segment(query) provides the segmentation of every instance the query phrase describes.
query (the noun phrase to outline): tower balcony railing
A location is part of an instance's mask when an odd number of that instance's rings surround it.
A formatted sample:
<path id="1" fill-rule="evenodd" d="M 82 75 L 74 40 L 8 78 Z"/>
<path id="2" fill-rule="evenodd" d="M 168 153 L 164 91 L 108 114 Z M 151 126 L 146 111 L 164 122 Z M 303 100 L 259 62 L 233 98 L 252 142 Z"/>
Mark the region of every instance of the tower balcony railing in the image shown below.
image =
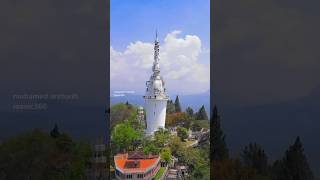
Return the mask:
<path id="1" fill-rule="evenodd" d="M 160 94 L 156 95 L 151 95 L 153 96 L 148 95 L 144 95 L 143 98 L 148 99 L 169 99 L 169 96 L 164 94 Z"/>

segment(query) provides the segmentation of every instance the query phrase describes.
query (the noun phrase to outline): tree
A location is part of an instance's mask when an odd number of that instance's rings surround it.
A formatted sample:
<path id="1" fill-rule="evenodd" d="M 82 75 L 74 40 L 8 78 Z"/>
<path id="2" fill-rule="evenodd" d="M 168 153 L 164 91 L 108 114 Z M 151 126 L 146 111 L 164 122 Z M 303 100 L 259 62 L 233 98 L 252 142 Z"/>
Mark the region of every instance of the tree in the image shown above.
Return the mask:
<path id="1" fill-rule="evenodd" d="M 110 128 L 112 129 L 116 124 L 124 122 L 126 120 L 134 119 L 136 117 L 137 109 L 126 105 L 123 103 L 119 103 L 114 105 L 113 105 L 110 110 Z"/>
<path id="2" fill-rule="evenodd" d="M 154 137 L 155 143 L 158 147 L 164 147 L 169 141 L 170 134 L 169 131 L 162 128 L 158 128 L 160 129 L 154 133 Z"/>
<path id="3" fill-rule="evenodd" d="M 182 126 L 186 128 L 190 128 L 192 120 L 186 113 L 182 112 L 178 113 L 174 113 L 168 114 L 166 116 L 166 127 L 174 126 L 178 125 Z"/>
<path id="4" fill-rule="evenodd" d="M 174 113 L 175 111 L 175 105 L 172 100 L 170 100 L 167 102 L 167 106 L 166 110 L 167 114 Z"/>
<path id="5" fill-rule="evenodd" d="M 276 165 L 274 165 L 274 167 L 277 171 L 278 174 L 275 174 L 276 177 L 273 179 L 280 180 L 284 179 L 289 180 L 313 180 L 314 178 L 306 157 L 304 153 L 304 151 L 299 135 L 296 139 L 294 144 L 286 151 L 285 156 L 282 160 L 283 161 L 278 161 Z"/>
<path id="6" fill-rule="evenodd" d="M 250 143 L 249 145 L 245 147 L 242 153 L 242 157 L 244 164 L 248 167 L 250 167 L 256 169 L 258 173 L 262 175 L 266 175 L 267 173 L 268 164 L 267 160 L 267 156 L 265 152 L 260 145 L 255 144 L 257 143 L 252 144 Z"/>
<path id="7" fill-rule="evenodd" d="M 187 107 L 186 111 L 187 115 L 190 115 L 188 116 L 193 117 L 194 116 L 194 112 L 192 108 L 191 107 Z"/>
<path id="8" fill-rule="evenodd" d="M 53 129 L 52 129 L 50 133 L 51 137 L 56 138 L 60 135 L 60 134 L 57 124 L 55 124 Z"/>
<path id="9" fill-rule="evenodd" d="M 206 180 L 210 180 L 210 168 L 209 166 L 205 164 L 201 164 L 199 165 L 197 164 L 194 168 L 191 175 L 190 179 L 193 180 L 199 180 L 197 179 Z"/>
<path id="10" fill-rule="evenodd" d="M 171 152 L 170 148 L 163 148 L 161 151 L 160 155 L 161 159 L 165 161 L 167 163 L 169 163 L 171 158 Z"/>
<path id="11" fill-rule="evenodd" d="M 170 146 L 171 151 L 174 156 L 178 156 L 179 154 L 180 153 L 184 151 L 185 149 L 185 148 L 179 137 L 175 136 L 172 136 L 170 139 L 169 144 L 169 148 Z"/>
<path id="12" fill-rule="evenodd" d="M 273 164 L 271 168 L 270 177 L 275 180 L 286 180 L 286 177 L 284 164 L 282 160 L 276 160 Z"/>
<path id="13" fill-rule="evenodd" d="M 197 123 L 192 123 L 191 130 L 194 131 L 200 131 L 201 130 L 201 126 Z"/>
<path id="14" fill-rule="evenodd" d="M 181 151 L 184 153 L 181 158 L 182 162 L 185 162 L 191 169 L 192 171 L 198 164 L 199 166 L 205 164 L 205 161 L 201 155 L 200 150 L 197 148 L 189 148 L 187 149 L 185 150 L 187 151 Z"/>
<path id="15" fill-rule="evenodd" d="M 217 107 L 215 106 L 213 110 L 211 122 L 210 120 L 210 137 L 214 143 L 211 149 L 210 150 L 211 160 L 221 160 L 228 159 L 229 155 L 227 146 L 225 140 L 225 136 L 221 128 L 220 116 L 218 113 Z"/>
<path id="16" fill-rule="evenodd" d="M 181 107 L 180 103 L 179 98 L 180 97 L 176 96 L 175 103 L 174 102 L 175 108 L 175 112 L 181 112 Z"/>
<path id="17" fill-rule="evenodd" d="M 192 175 L 195 179 L 205 179 L 209 178 L 208 173 L 209 175 L 209 162 L 207 158 L 206 160 L 204 155 L 203 157 L 202 154 L 199 148 L 184 148 L 184 150 L 178 152 L 178 156 L 179 162 L 180 162 L 187 165 Z"/>
<path id="18" fill-rule="evenodd" d="M 142 134 L 137 130 L 132 127 L 129 122 L 124 122 L 126 123 L 121 123 L 116 125 L 113 130 L 112 135 L 111 137 L 112 141 L 120 151 L 128 151 L 129 149 L 133 150 L 134 147 L 133 146 L 134 143 L 142 138 Z"/>
<path id="19" fill-rule="evenodd" d="M 178 127 L 177 130 L 177 136 L 180 137 L 181 141 L 184 141 L 187 137 L 188 139 L 188 130 L 186 128 L 182 127 Z"/>
<path id="20" fill-rule="evenodd" d="M 156 146 L 154 141 L 153 141 L 148 137 L 144 137 L 142 141 L 142 145 L 143 151 L 145 154 L 153 153 L 157 153 L 159 152 L 159 148 Z"/>
<path id="21" fill-rule="evenodd" d="M 85 173 L 86 165 L 89 161 L 89 156 L 92 154 L 88 143 L 82 142 L 81 143 L 73 141 L 68 135 L 62 134 L 57 138 L 53 138 L 50 134 L 39 129 L 34 130 L 29 132 L 23 133 L 5 140 L 0 145 L 0 164 L 1 168 L 0 175 L 0 179 L 45 179 L 49 180 L 62 179 L 85 179 Z M 66 151 L 65 147 L 70 150 Z"/>
<path id="22" fill-rule="evenodd" d="M 211 164 L 214 165 L 210 167 L 212 167 L 213 176 L 214 176 L 216 180 L 265 180 L 271 180 L 267 176 L 263 176 L 257 173 L 255 169 L 248 167 L 244 167 L 239 159 L 226 159 L 224 160 L 215 161 Z"/>
<path id="23" fill-rule="evenodd" d="M 204 105 L 202 105 L 198 112 L 196 114 L 196 120 L 208 120 L 208 118 Z"/>
<path id="24" fill-rule="evenodd" d="M 60 151 L 61 150 L 63 152 L 70 152 L 72 151 L 73 143 L 72 139 L 66 134 L 62 133 L 64 134 L 59 135 L 56 139 L 56 144 Z"/>
<path id="25" fill-rule="evenodd" d="M 125 105 L 126 105 L 128 109 L 132 109 L 134 106 L 127 101 L 126 101 Z"/>

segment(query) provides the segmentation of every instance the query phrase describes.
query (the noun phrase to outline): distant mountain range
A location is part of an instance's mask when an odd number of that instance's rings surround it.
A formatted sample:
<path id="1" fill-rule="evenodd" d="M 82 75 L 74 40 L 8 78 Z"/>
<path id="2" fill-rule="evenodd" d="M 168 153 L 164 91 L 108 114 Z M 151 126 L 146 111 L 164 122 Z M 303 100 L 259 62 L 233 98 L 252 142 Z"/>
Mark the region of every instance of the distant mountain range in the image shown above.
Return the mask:
<path id="1" fill-rule="evenodd" d="M 208 114 L 209 117 L 210 113 L 210 94 L 208 90 L 207 92 L 199 94 L 185 95 L 177 95 L 179 96 L 179 100 L 183 110 L 184 110 L 189 106 L 196 112 L 199 110 L 202 105 L 204 105 L 206 110 Z M 124 96 L 111 96 L 110 99 L 111 105 L 121 102 L 125 103 L 127 101 L 132 104 L 144 106 L 145 102 L 142 96 L 144 95 L 131 94 L 127 94 Z M 175 101 L 176 96 L 171 96 L 170 99 L 174 101 Z"/>

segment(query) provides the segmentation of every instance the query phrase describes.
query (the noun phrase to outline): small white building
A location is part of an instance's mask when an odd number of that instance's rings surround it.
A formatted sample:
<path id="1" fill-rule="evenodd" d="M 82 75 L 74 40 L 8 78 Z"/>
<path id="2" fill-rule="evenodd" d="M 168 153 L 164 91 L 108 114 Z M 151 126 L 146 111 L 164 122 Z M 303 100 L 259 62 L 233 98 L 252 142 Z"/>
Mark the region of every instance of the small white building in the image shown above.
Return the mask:
<path id="1" fill-rule="evenodd" d="M 137 117 L 136 117 L 138 122 L 144 127 L 146 127 L 145 118 L 144 114 L 144 110 L 142 106 L 139 106 L 137 112 Z"/>

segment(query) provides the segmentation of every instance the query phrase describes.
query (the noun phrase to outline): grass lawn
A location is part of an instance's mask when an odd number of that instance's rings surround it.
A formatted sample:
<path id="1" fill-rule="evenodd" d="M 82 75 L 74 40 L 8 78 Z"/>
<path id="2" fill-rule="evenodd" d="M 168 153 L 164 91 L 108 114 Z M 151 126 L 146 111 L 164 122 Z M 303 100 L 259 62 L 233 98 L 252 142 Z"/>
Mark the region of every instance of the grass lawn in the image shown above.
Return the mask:
<path id="1" fill-rule="evenodd" d="M 160 179 L 162 176 L 166 168 L 164 167 L 160 167 L 159 171 L 157 173 L 154 178 L 154 180 L 160 180 Z"/>

